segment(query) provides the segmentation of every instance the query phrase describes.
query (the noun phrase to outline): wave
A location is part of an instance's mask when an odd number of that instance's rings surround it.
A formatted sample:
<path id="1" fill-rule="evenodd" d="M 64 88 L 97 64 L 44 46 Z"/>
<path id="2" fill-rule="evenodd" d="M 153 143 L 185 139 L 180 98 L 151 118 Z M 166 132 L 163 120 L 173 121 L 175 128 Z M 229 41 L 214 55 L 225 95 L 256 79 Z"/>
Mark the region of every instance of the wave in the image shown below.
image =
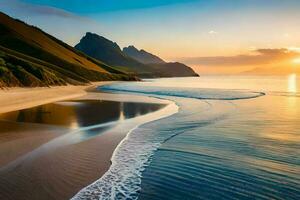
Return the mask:
<path id="1" fill-rule="evenodd" d="M 73 200 L 90 199 L 138 199 L 141 183 L 142 173 L 149 164 L 154 153 L 162 144 L 175 136 L 198 127 L 206 126 L 218 120 L 221 120 L 228 111 L 231 112 L 234 107 L 231 103 L 225 103 L 225 105 L 220 102 L 208 103 L 204 101 L 199 101 L 195 99 L 180 99 L 176 98 L 171 98 L 179 107 L 179 112 L 168 117 L 144 124 L 141 126 L 132 130 L 117 148 L 112 157 L 112 164 L 109 170 L 97 181 L 80 191 L 77 195 L 73 197 Z M 202 120 L 198 121 L 191 120 L 190 115 L 198 116 L 202 112 Z M 184 108 L 187 105 L 193 105 L 188 109 L 181 109 L 184 103 Z M 222 113 L 218 112 L 222 106 Z M 174 124 L 175 118 L 178 123 Z M 188 113 L 184 112 L 189 109 Z"/>
<path id="2" fill-rule="evenodd" d="M 137 93 L 150 95 L 167 96 L 182 97 L 199 99 L 216 100 L 237 100 L 242 99 L 257 98 L 266 94 L 263 92 L 257 92 L 242 90 L 238 90 L 216 89 L 192 88 L 188 88 L 184 87 L 185 88 L 173 87 L 163 87 L 151 86 L 141 83 L 116 83 L 118 84 L 106 85 L 98 88 L 104 91 L 117 92 L 122 92 Z"/>
<path id="3" fill-rule="evenodd" d="M 112 164 L 109 169 L 101 178 L 85 188 L 84 188 L 72 198 L 73 200 L 90 199 L 137 199 L 137 193 L 140 189 L 140 180 L 142 172 L 149 161 L 149 155 L 159 147 L 159 142 L 153 143 L 147 139 L 150 131 L 137 126 L 131 130 L 117 147 L 114 152 L 111 159 Z M 159 111 L 159 115 L 153 117 L 153 120 L 165 118 L 178 112 L 178 106 L 174 103 L 171 104 Z"/>
<path id="4" fill-rule="evenodd" d="M 254 98 L 264 95 L 264 93 L 243 91 L 226 90 L 204 89 L 161 87 L 144 86 L 142 83 L 121 83 L 119 84 L 108 85 L 100 87 L 102 91 L 134 93 L 149 95 L 174 101 L 179 107 L 179 111 L 171 116 L 147 123 L 130 131 L 125 139 L 119 144 L 114 153 L 111 160 L 112 164 L 108 171 L 98 180 L 83 189 L 72 198 L 73 200 L 92 199 L 138 199 L 139 194 L 141 187 L 141 183 L 142 173 L 149 164 L 153 155 L 162 144 L 176 136 L 190 130 L 204 126 L 207 126 L 225 118 L 229 114 L 234 112 L 235 106 L 231 101 L 200 101 L 197 99 L 224 100 L 232 100 Z M 197 118 L 197 120 L 193 120 L 193 116 Z M 179 97 L 187 97 L 185 98 L 177 98 Z"/>

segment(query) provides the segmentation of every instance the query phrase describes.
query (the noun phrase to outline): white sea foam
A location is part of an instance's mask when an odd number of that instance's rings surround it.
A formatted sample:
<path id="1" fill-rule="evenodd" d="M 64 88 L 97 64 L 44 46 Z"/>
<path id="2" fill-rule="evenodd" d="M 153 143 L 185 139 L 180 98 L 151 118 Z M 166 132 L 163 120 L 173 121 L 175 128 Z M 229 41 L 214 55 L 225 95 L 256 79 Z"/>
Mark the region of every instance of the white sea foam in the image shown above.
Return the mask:
<path id="1" fill-rule="evenodd" d="M 182 133 L 185 130 L 200 126 L 212 122 L 217 119 L 214 115 L 214 120 L 208 116 L 215 112 L 210 110 L 211 104 L 206 104 L 207 108 L 203 109 L 203 102 L 195 100 L 199 104 L 193 104 L 192 110 L 188 115 L 192 114 L 193 110 L 198 113 L 204 110 L 207 112 L 201 124 L 188 121 L 184 121 L 189 119 L 184 111 L 181 112 L 181 117 L 178 124 L 169 127 L 172 123 L 168 119 L 160 120 L 160 131 L 157 132 L 154 124 L 150 123 L 134 129 L 128 133 L 126 138 L 119 144 L 114 153 L 111 160 L 112 164 L 110 168 L 101 178 L 85 188 L 84 188 L 72 198 L 73 200 L 90 199 L 99 199 L 103 200 L 110 199 L 137 199 L 141 183 L 141 175 L 145 168 L 149 164 L 152 154 L 158 149 L 162 143 L 175 135 Z M 264 94 L 262 93 L 239 91 L 220 90 L 208 89 L 192 89 L 160 88 L 148 86 L 147 87 L 131 83 L 122 83 L 102 87 L 102 89 L 112 91 L 138 93 L 156 96 L 157 97 L 161 96 L 186 97 L 198 99 L 211 99 L 232 100 L 258 97 Z M 219 111 L 222 110 L 218 106 L 214 106 L 218 111 L 218 117 L 220 117 Z"/>
<path id="2" fill-rule="evenodd" d="M 138 192 L 140 189 L 141 175 L 145 167 L 149 162 L 149 158 L 154 151 L 160 146 L 162 138 L 156 137 L 148 137 L 153 133 L 153 129 L 136 127 L 131 130 L 118 146 L 114 152 L 112 158 L 111 157 L 112 164 L 109 169 L 101 178 L 85 188 L 84 188 L 75 196 L 71 199 L 77 200 L 82 199 L 137 199 Z M 172 103 L 165 108 L 153 119 L 164 118 L 177 112 L 178 108 L 176 104 Z"/>
<path id="3" fill-rule="evenodd" d="M 73 199 L 137 199 L 137 193 L 140 188 L 140 180 L 141 174 L 148 161 L 148 157 L 149 153 L 155 151 L 158 147 L 160 143 L 151 143 L 143 140 L 144 136 L 149 132 L 147 130 L 139 129 L 140 132 L 137 134 L 133 132 L 130 135 L 130 140 L 129 138 L 123 141 L 122 144 L 118 148 L 112 159 L 112 164 L 108 172 L 100 179 L 77 194 Z"/>

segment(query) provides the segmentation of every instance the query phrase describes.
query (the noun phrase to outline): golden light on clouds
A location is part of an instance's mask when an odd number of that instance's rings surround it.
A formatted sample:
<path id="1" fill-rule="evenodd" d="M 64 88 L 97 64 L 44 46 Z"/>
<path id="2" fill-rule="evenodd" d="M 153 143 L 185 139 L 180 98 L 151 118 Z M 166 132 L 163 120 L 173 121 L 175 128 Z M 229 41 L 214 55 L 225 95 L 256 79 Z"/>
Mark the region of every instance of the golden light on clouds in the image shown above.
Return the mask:
<path id="1" fill-rule="evenodd" d="M 300 58 L 296 58 L 292 60 L 292 63 L 295 64 L 299 64 L 300 66 Z"/>
<path id="2" fill-rule="evenodd" d="M 290 47 L 286 49 L 290 50 L 288 51 L 300 52 L 300 47 Z"/>

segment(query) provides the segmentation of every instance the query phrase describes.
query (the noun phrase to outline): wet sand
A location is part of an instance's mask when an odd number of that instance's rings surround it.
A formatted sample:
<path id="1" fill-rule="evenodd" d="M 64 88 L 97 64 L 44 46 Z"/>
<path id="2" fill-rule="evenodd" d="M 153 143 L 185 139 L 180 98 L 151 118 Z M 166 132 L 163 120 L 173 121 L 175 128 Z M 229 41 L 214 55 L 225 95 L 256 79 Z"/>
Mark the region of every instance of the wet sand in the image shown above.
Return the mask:
<path id="1" fill-rule="evenodd" d="M 0 199 L 68 199 L 75 195 L 79 190 L 98 179 L 107 171 L 110 165 L 110 159 L 114 150 L 120 142 L 126 135 L 128 131 L 140 124 L 159 118 L 169 112 L 170 102 L 147 97 L 139 97 L 130 95 L 126 95 L 91 92 L 91 90 L 83 96 L 77 98 L 76 101 L 68 101 L 40 106 L 30 109 L 0 115 Z M 94 124 L 105 124 L 105 126 L 94 126 Z M 101 107 L 97 102 L 102 102 Z"/>
<path id="2" fill-rule="evenodd" d="M 81 86 L 71 86 L 73 85 L 65 86 L 48 87 L 26 88 L 18 88 L 20 87 L 5 89 L 0 89 L 0 113 L 3 113 L 23 109 L 52 102 L 81 97 L 87 94 L 87 90 L 96 86 L 107 84 L 112 82 L 96 82 L 89 85 Z"/>
<path id="3" fill-rule="evenodd" d="M 66 130 L 62 128 L 58 128 L 46 126 L 41 126 L 37 124 L 27 124 L 3 121 L 0 121 L 0 167 L 4 166 L 10 162 L 14 160 L 20 156 L 25 154 L 31 151 L 46 142 L 64 133 Z"/>

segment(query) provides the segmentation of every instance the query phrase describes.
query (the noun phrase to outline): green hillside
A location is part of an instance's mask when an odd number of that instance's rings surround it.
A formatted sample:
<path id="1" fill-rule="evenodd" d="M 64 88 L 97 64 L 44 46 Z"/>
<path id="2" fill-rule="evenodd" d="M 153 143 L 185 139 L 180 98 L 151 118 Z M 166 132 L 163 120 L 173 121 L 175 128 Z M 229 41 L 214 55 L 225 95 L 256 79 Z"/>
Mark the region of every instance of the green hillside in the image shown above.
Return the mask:
<path id="1" fill-rule="evenodd" d="M 88 56 L 48 34 L 35 27 L 28 25 L 23 22 L 14 19 L 0 12 L 0 87 L 21 86 L 47 86 L 54 85 L 77 84 L 86 84 L 92 81 L 115 80 L 136 80 L 137 78 L 129 75 L 95 59 Z"/>

